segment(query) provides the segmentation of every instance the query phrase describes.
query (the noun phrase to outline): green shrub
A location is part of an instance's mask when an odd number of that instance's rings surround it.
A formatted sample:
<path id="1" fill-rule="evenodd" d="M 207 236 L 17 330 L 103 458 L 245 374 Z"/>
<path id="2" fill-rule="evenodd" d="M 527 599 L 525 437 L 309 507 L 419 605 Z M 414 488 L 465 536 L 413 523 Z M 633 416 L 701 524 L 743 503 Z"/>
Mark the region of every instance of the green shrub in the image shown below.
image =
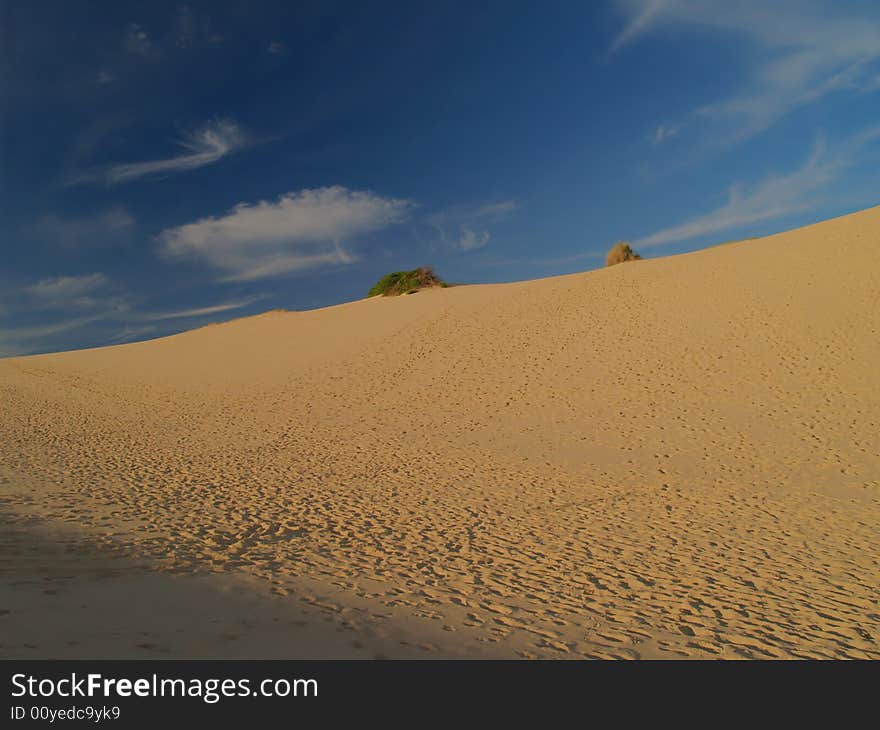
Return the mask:
<path id="1" fill-rule="evenodd" d="M 410 271 L 394 272 L 381 278 L 368 292 L 368 297 L 379 296 L 394 296 L 412 293 L 422 288 L 435 287 L 444 287 L 448 285 L 437 276 L 431 267 L 421 267 Z"/>

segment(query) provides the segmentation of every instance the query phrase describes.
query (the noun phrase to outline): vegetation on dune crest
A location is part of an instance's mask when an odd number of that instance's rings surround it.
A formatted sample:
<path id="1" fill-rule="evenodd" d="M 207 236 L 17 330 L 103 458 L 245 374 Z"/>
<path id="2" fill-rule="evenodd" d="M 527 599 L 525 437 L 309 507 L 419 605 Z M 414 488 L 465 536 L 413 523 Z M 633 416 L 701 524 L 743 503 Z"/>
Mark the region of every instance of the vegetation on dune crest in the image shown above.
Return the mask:
<path id="1" fill-rule="evenodd" d="M 383 277 L 368 291 L 368 297 L 379 296 L 394 296 L 412 293 L 423 288 L 449 286 L 436 275 L 431 267 L 421 267 L 410 271 L 394 272 Z"/>
<path id="2" fill-rule="evenodd" d="M 610 266 L 628 261 L 640 260 L 642 257 L 632 249 L 628 242 L 623 241 L 619 241 L 610 249 L 606 257 L 606 266 Z"/>

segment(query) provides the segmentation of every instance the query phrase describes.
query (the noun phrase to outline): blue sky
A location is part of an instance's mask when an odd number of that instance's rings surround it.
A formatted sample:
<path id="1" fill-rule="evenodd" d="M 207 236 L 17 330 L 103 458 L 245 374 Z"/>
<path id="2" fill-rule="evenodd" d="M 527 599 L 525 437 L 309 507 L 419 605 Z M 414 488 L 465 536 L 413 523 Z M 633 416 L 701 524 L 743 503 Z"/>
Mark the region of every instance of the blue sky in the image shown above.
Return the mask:
<path id="1" fill-rule="evenodd" d="M 616 0 L 606 2 L 270 3 L 60 2 L 5 0 L 0 21 L 0 356 L 94 346 L 149 338 L 274 308 L 304 309 L 357 299 L 386 272 L 430 263 L 450 282 L 512 281 L 597 268 L 615 240 L 628 239 L 646 256 L 661 256 L 790 228 L 878 204 L 880 189 L 880 6 L 876 2 Z"/>

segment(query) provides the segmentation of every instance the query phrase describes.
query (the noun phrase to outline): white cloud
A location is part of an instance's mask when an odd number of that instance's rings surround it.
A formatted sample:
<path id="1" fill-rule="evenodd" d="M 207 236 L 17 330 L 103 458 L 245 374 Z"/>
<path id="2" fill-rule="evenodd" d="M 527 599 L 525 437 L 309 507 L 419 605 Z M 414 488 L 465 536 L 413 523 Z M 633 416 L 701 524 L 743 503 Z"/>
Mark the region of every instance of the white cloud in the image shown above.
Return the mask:
<path id="1" fill-rule="evenodd" d="M 188 258 L 204 262 L 224 272 L 226 281 L 243 281 L 271 277 L 297 270 L 351 262 L 356 259 L 343 248 L 343 243 L 367 233 L 387 227 L 404 219 L 411 205 L 410 201 L 380 197 L 370 192 L 352 191 L 340 186 L 287 193 L 274 202 L 262 201 L 255 204 L 240 203 L 223 216 L 204 218 L 160 233 L 161 250 L 168 256 Z"/>
<path id="2" fill-rule="evenodd" d="M 674 125 L 661 125 L 663 124 L 657 126 L 654 135 L 654 143 L 658 145 L 667 141 L 678 134 L 679 127 Z"/>
<path id="3" fill-rule="evenodd" d="M 861 161 L 865 146 L 880 136 L 880 127 L 857 135 L 840 146 L 834 154 L 829 154 L 821 140 L 817 141 L 810 155 L 801 167 L 785 175 L 769 177 L 750 188 L 735 184 L 730 188 L 727 202 L 714 210 L 672 227 L 661 230 L 634 242 L 638 247 L 656 246 L 707 235 L 749 224 L 781 217 L 807 208 L 815 202 L 815 196 L 848 169 Z"/>
<path id="4" fill-rule="evenodd" d="M 147 176 L 196 169 L 214 163 L 245 145 L 245 137 L 237 124 L 230 120 L 219 120 L 210 123 L 186 136 L 180 143 L 187 153 L 173 157 L 157 160 L 113 165 L 98 177 L 115 184 Z M 95 179 L 95 175 L 81 176 L 78 180 Z"/>
<path id="5" fill-rule="evenodd" d="M 286 53 L 287 48 L 285 44 L 278 41 L 274 41 L 269 44 L 267 49 L 269 54 L 278 56 Z"/>
<path id="6" fill-rule="evenodd" d="M 518 209 L 518 205 L 513 199 L 476 206 L 454 206 L 427 216 L 427 223 L 440 233 L 441 238 L 445 241 L 452 239 L 457 247 L 464 251 L 469 251 L 486 245 L 491 240 L 491 233 L 488 229 L 488 225 L 506 218 Z M 455 232 L 450 234 L 450 229 Z"/>
<path id="7" fill-rule="evenodd" d="M 463 250 L 468 251 L 484 246 L 489 242 L 491 235 L 488 231 L 484 230 L 482 233 L 478 234 L 466 226 L 462 226 L 461 231 L 461 235 L 458 242 L 459 247 Z"/>
<path id="8" fill-rule="evenodd" d="M 846 90 L 866 92 L 874 89 L 880 50 L 880 8 L 858 10 L 835 3 L 824 3 L 811 0 L 745 0 L 737 3 L 724 0 L 617 0 L 627 19 L 625 26 L 612 43 L 612 51 L 618 52 L 644 35 L 664 30 L 686 29 L 728 34 L 744 42 L 750 68 L 746 82 L 733 96 L 695 110 L 694 118 L 711 124 L 711 138 L 714 143 L 742 140 L 761 132 L 795 109 L 814 102 L 833 92 Z"/>

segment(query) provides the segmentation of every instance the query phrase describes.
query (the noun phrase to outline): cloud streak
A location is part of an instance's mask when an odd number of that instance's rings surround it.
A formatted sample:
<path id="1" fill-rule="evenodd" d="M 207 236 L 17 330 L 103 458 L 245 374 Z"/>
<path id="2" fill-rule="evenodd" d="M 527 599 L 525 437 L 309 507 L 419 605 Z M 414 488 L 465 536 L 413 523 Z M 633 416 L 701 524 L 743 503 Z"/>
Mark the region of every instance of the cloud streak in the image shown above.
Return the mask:
<path id="1" fill-rule="evenodd" d="M 67 184 L 73 184 L 103 182 L 112 185 L 130 182 L 141 178 L 178 173 L 211 165 L 245 146 L 248 140 L 238 125 L 231 119 L 213 121 L 194 131 L 188 133 L 177 144 L 186 151 L 182 154 L 162 159 L 114 164 L 100 169 L 88 171 L 73 175 L 67 180 Z"/>
<path id="2" fill-rule="evenodd" d="M 253 297 L 245 300 L 214 305 L 200 308 L 196 308 L 166 312 L 147 313 L 137 318 L 143 321 L 164 321 L 169 320 L 202 317 L 243 308 L 258 301 L 259 297 Z"/>
<path id="3" fill-rule="evenodd" d="M 113 165 L 106 171 L 106 180 L 113 185 L 148 176 L 197 169 L 214 163 L 243 146 L 245 142 L 245 137 L 236 123 L 230 120 L 221 120 L 213 122 L 194 132 L 189 134 L 179 144 L 189 152 L 185 154 L 158 160 Z"/>
<path id="4" fill-rule="evenodd" d="M 36 350 L 41 341 L 50 340 L 58 335 L 74 330 L 108 319 L 110 312 L 100 312 L 34 326 L 7 328 L 0 328 L 0 357 L 4 357 L 28 354 Z"/>
<path id="5" fill-rule="evenodd" d="M 611 52 L 617 51 L 648 30 L 653 24 L 676 4 L 675 0 L 643 0 L 635 2 L 622 2 L 618 3 L 629 16 L 626 25 L 615 38 L 611 45 Z"/>
<path id="6" fill-rule="evenodd" d="M 94 272 L 89 274 L 48 277 L 29 285 L 0 292 L 0 317 L 5 319 L 14 317 L 15 326 L 0 328 L 0 357 L 33 352 L 60 335 L 93 324 L 127 317 L 130 308 L 128 301 L 114 282 L 101 272 Z M 43 323 L 22 325 L 22 321 L 46 318 L 51 318 Z"/>
<path id="7" fill-rule="evenodd" d="M 103 273 L 96 272 L 91 274 L 78 276 L 63 276 L 43 279 L 34 284 L 24 288 L 24 294 L 28 297 L 31 307 L 37 309 L 83 309 L 92 308 L 101 304 L 103 300 L 95 298 L 101 291 L 106 292 L 111 283 Z"/>
<path id="8" fill-rule="evenodd" d="M 833 92 L 854 91 L 865 93 L 875 90 L 880 56 L 880 11 L 848 7 L 835 3 L 831 11 L 824 3 L 808 0 L 782 0 L 770 3 L 759 0 L 746 0 L 734 3 L 723 0 L 617 0 L 626 20 L 624 26 L 611 45 L 612 53 L 618 53 L 645 36 L 668 30 L 722 33 L 739 39 L 747 50 L 749 70 L 747 82 L 730 97 L 692 111 L 690 121 L 711 125 L 709 139 L 715 144 L 741 141 L 762 132 L 796 109 L 815 102 Z"/>
<path id="9" fill-rule="evenodd" d="M 133 311 L 124 297 L 118 296 L 118 287 L 101 272 L 86 275 L 50 277 L 8 292 L 9 308 L 0 307 L 0 320 L 15 317 L 0 328 L 0 357 L 21 355 L 54 349 L 65 340 L 58 338 L 69 332 L 84 329 L 92 325 L 117 328 L 116 334 L 95 337 L 95 330 L 91 333 L 94 339 L 108 343 L 119 343 L 153 333 L 168 333 L 168 327 L 178 320 L 210 319 L 215 315 L 244 308 L 263 298 L 257 296 L 200 307 L 169 311 L 149 312 Z M 36 323 L 21 324 L 23 320 L 36 319 Z M 0 296 L 0 306 L 5 303 Z"/>
<path id="10" fill-rule="evenodd" d="M 160 249 L 165 256 L 202 262 L 222 272 L 224 281 L 249 281 L 277 276 L 300 270 L 353 262 L 357 258 L 343 247 L 346 242 L 403 221 L 413 204 L 406 200 L 387 198 L 365 191 L 353 191 L 340 186 L 289 192 L 273 202 L 261 201 L 255 204 L 240 203 L 223 216 L 205 218 L 163 231 L 159 237 Z"/>
<path id="11" fill-rule="evenodd" d="M 680 224 L 659 231 L 635 241 L 635 245 L 643 248 L 658 246 L 708 235 L 758 222 L 782 217 L 808 208 L 821 190 L 839 178 L 842 173 L 859 162 L 866 145 L 880 137 L 880 127 L 857 135 L 845 143 L 833 154 L 829 154 L 821 139 L 817 140 L 808 158 L 799 168 L 785 175 L 771 176 L 750 188 L 735 184 L 729 190 L 727 202 L 718 208 Z"/>

